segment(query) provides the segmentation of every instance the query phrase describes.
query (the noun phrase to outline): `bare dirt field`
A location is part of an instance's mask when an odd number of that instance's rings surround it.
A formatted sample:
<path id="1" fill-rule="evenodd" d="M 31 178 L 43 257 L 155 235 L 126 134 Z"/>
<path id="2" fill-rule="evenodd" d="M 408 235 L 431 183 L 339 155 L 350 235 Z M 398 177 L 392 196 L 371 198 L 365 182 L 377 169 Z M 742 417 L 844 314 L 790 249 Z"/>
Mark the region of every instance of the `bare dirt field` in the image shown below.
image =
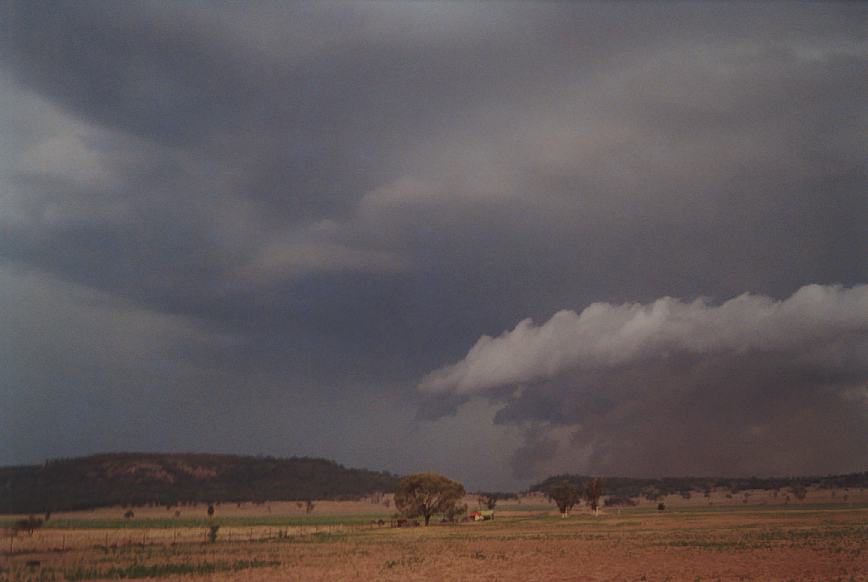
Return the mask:
<path id="1" fill-rule="evenodd" d="M 56 516 L 31 536 L 4 537 L 0 565 L 0 580 L 85 580 L 131 578 L 194 580 L 662 580 L 787 580 L 868 581 L 868 506 L 858 493 L 846 503 L 817 495 L 802 502 L 772 505 L 759 494 L 727 498 L 717 494 L 711 499 L 667 500 L 667 510 L 659 513 L 650 503 L 634 508 L 607 511 L 596 518 L 583 509 L 564 520 L 540 496 L 499 504 L 495 521 L 403 528 L 389 528 L 389 510 L 380 501 L 319 503 L 310 515 L 293 503 L 221 507 L 211 523 L 200 514 L 166 518 L 167 508 L 136 509 L 136 518 L 124 520 L 122 507 Z M 220 524 L 215 543 L 208 542 L 208 524 Z M 202 507 L 188 509 L 204 514 Z"/>

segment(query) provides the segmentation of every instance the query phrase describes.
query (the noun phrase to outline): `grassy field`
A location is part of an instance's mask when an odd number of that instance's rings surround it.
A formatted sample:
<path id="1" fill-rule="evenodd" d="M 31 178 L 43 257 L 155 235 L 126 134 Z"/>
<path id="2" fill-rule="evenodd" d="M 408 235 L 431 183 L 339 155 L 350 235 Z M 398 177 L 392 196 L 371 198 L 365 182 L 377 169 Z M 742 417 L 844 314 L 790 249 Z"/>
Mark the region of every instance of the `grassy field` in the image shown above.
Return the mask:
<path id="1" fill-rule="evenodd" d="M 816 503 L 800 505 L 670 503 L 671 508 L 661 513 L 649 504 L 634 508 L 608 511 L 596 518 L 581 510 L 566 520 L 539 498 L 499 505 L 495 521 L 405 528 L 389 528 L 389 509 L 369 503 L 320 503 L 311 515 L 301 514 L 293 504 L 225 509 L 210 522 L 220 525 L 215 543 L 208 542 L 208 519 L 197 516 L 165 518 L 165 507 L 139 511 L 141 516 L 125 521 L 120 508 L 60 515 L 31 536 L 3 537 L 0 581 L 129 579 L 226 580 L 653 580 L 788 580 L 868 581 L 868 502 Z M 370 523 L 382 517 L 387 525 Z"/>

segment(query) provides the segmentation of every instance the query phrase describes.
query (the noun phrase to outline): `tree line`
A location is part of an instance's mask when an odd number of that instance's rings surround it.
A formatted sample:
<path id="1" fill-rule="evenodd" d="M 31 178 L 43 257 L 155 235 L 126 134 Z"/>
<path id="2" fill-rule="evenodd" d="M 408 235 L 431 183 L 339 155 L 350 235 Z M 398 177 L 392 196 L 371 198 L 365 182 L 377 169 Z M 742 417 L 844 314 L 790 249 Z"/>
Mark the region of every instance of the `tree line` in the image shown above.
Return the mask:
<path id="1" fill-rule="evenodd" d="M 653 502 L 668 495 L 678 494 L 687 497 L 695 493 L 707 494 L 714 489 L 727 490 L 731 494 L 752 490 L 782 490 L 803 491 L 809 487 L 835 489 L 858 488 L 868 487 L 868 471 L 848 474 L 804 477 L 774 477 L 770 478 L 750 477 L 727 478 L 723 477 L 669 477 L 656 479 L 644 478 L 608 477 L 605 480 L 605 493 L 611 499 L 625 500 L 625 504 L 629 504 L 628 500 L 644 498 Z M 548 495 L 553 489 L 568 483 L 582 491 L 594 478 L 586 475 L 563 474 L 550 477 L 530 487 L 529 492 L 538 492 Z"/>
<path id="2" fill-rule="evenodd" d="M 164 505 L 168 507 L 203 503 L 236 502 L 297 501 L 354 499 L 395 491 L 395 505 L 403 515 L 413 514 L 427 521 L 436 514 L 449 521 L 467 513 L 467 507 L 453 503 L 453 498 L 465 496 L 462 484 L 434 474 L 418 474 L 414 485 L 390 473 L 348 468 L 326 459 L 303 457 L 282 458 L 226 455 L 117 453 L 48 461 L 42 466 L 0 467 L 0 513 L 28 513 L 37 514 L 118 505 L 131 506 Z M 605 504 L 632 505 L 639 497 L 655 501 L 676 493 L 686 497 L 697 491 L 708 495 L 712 489 L 726 489 L 732 494 L 749 490 L 789 490 L 800 500 L 808 487 L 833 488 L 860 488 L 868 486 L 868 472 L 820 477 L 763 478 L 723 478 L 689 477 L 650 479 L 611 477 L 605 479 Z M 550 477 L 530 488 L 529 492 L 541 492 L 557 503 L 563 514 L 584 499 L 596 513 L 602 493 L 603 481 L 589 476 L 564 474 Z M 508 492 L 479 492 L 476 497 L 481 509 L 493 510 L 499 500 L 517 496 Z M 425 487 L 447 490 L 449 495 L 434 494 Z M 417 492 L 427 500 L 419 504 Z"/>

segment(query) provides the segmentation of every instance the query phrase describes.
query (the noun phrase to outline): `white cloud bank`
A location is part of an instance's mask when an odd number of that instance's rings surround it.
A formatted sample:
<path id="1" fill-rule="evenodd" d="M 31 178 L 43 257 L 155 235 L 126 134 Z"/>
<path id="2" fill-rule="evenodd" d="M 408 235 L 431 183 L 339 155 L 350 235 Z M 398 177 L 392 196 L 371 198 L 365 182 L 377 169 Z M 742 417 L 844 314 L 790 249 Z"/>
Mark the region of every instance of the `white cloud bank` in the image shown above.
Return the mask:
<path id="1" fill-rule="evenodd" d="M 779 301 L 763 296 L 743 294 L 716 307 L 703 298 L 688 303 L 668 297 L 661 298 L 649 304 L 623 304 L 593 303 L 579 314 L 568 310 L 557 312 L 547 323 L 537 326 L 528 318 L 498 337 L 482 336 L 463 360 L 431 372 L 418 384 L 421 391 L 432 393 L 474 394 L 498 387 L 546 380 L 572 370 L 614 368 L 647 360 L 665 358 L 676 353 L 693 354 L 764 352 L 796 352 L 803 358 L 828 358 L 827 365 L 834 366 L 842 354 L 828 349 L 851 341 L 854 336 L 864 343 L 868 337 L 868 286 L 862 285 L 847 289 L 839 286 L 810 285 L 801 288 L 786 300 Z"/>
<path id="2" fill-rule="evenodd" d="M 489 399 L 501 406 L 494 418 L 495 424 L 516 426 L 525 431 L 525 444 L 515 450 L 511 463 L 517 479 L 569 471 L 616 475 L 684 475 L 818 474 L 863 470 L 868 458 L 868 287 L 808 285 L 782 301 L 746 293 L 717 306 L 705 299 L 686 302 L 666 297 L 647 304 L 593 304 L 580 313 L 562 311 L 540 326 L 527 319 L 498 337 L 481 337 L 461 361 L 431 372 L 418 384 L 429 400 L 428 408 L 446 416 L 474 397 Z"/>

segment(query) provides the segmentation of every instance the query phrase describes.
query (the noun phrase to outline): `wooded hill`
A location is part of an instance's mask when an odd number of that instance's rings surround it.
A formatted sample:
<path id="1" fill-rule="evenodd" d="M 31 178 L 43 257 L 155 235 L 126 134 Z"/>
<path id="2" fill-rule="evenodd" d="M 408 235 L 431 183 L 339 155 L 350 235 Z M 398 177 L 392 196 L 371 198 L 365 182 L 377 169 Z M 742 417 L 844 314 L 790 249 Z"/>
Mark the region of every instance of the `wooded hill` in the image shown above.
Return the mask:
<path id="1" fill-rule="evenodd" d="M 685 497 L 694 493 L 702 494 L 717 489 L 724 489 L 732 493 L 750 490 L 780 490 L 788 488 L 797 490 L 810 487 L 835 489 L 858 488 L 868 487 L 868 472 L 811 477 L 737 478 L 709 477 L 672 477 L 655 479 L 614 477 L 604 478 L 603 491 L 606 496 L 628 499 L 643 497 L 651 501 L 667 495 L 680 494 Z M 563 474 L 550 477 L 532 486 L 529 491 L 546 493 L 557 484 L 565 481 L 573 484 L 581 489 L 593 477 L 581 475 Z"/>
<path id="2" fill-rule="evenodd" d="M 194 502 L 216 502 L 361 498 L 371 493 L 394 491 L 399 478 L 389 473 L 347 468 L 332 461 L 318 458 L 281 458 L 204 454 L 116 453 L 77 458 L 51 460 L 40 466 L 0 467 L 0 513 L 40 513 L 51 511 L 83 509 L 116 505 L 173 505 Z"/>

